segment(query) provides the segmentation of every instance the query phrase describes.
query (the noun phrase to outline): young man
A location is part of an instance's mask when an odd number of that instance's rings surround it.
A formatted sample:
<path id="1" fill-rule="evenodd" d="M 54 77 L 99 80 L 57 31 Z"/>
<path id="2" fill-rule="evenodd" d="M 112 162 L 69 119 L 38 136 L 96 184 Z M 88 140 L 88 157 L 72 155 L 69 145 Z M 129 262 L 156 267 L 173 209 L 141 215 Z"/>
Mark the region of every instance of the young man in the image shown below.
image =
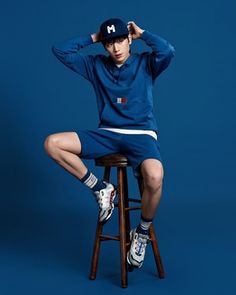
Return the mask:
<path id="1" fill-rule="evenodd" d="M 93 191 L 99 206 L 100 222 L 105 223 L 111 217 L 114 206 L 113 202 L 116 196 L 116 189 L 114 184 L 104 182 L 88 170 L 81 159 L 93 159 L 110 153 L 123 153 L 131 163 L 136 177 L 141 173 L 144 183 L 140 224 L 130 232 L 131 246 L 127 256 L 128 263 L 136 267 L 141 267 L 143 262 L 147 243 L 149 239 L 149 228 L 152 222 L 161 198 L 163 171 L 159 143 L 157 139 L 157 125 L 153 112 L 152 87 L 157 77 L 166 69 L 174 55 L 174 48 L 162 38 L 139 27 L 132 20 L 127 23 L 117 18 L 111 18 L 101 24 L 99 32 L 75 37 L 56 44 L 52 48 L 53 53 L 62 63 L 91 82 L 96 94 L 100 121 L 97 130 L 77 130 L 73 132 L 66 132 L 49 135 L 46 139 L 44 144 L 47 154 L 65 169 L 86 185 Z M 80 49 L 96 42 L 101 42 L 109 56 L 99 54 L 95 55 L 86 55 L 81 53 Z M 130 48 L 132 40 L 142 39 L 152 50 L 139 54 L 131 53 Z"/>

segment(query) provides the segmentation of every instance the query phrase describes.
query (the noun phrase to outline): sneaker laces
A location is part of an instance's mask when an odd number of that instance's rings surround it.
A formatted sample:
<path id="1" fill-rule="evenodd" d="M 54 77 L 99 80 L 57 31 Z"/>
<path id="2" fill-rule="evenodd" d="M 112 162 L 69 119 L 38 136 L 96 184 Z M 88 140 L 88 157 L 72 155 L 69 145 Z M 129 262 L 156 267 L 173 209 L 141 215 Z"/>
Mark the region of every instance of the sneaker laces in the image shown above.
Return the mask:
<path id="1" fill-rule="evenodd" d="M 135 246 L 135 250 L 137 254 L 137 255 L 141 256 L 143 253 L 145 249 L 147 244 L 149 241 L 149 237 L 146 235 L 141 234 L 137 233 L 136 232 L 137 237 Z"/>

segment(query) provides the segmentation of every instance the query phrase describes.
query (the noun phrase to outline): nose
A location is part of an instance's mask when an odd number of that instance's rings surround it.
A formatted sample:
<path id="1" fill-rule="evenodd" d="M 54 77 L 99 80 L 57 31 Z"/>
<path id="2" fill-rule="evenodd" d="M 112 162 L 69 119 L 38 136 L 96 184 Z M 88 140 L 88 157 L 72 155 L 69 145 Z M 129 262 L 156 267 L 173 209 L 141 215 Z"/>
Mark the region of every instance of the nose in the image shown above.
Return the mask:
<path id="1" fill-rule="evenodd" d="M 118 51 L 118 46 L 116 42 L 114 42 L 113 45 L 113 49 L 115 52 Z"/>

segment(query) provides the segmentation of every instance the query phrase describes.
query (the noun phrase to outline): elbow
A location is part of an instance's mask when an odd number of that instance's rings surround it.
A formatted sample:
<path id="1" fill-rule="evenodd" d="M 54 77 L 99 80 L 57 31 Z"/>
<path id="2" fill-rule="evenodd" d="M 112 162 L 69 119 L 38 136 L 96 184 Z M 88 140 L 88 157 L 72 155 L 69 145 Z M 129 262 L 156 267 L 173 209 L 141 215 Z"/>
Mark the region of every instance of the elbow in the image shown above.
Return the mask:
<path id="1" fill-rule="evenodd" d="M 167 54 L 169 58 L 170 57 L 171 58 L 175 56 L 175 49 L 170 43 L 169 45 Z"/>
<path id="2" fill-rule="evenodd" d="M 166 67 L 169 65 L 172 59 L 175 55 L 175 48 L 171 45 L 169 43 L 169 45 L 165 52 L 163 56 L 163 61 L 166 61 L 164 62 L 166 65 Z"/>
<path id="3" fill-rule="evenodd" d="M 162 61 L 166 61 L 168 64 L 171 60 L 175 55 L 175 51 L 174 47 L 170 46 L 164 51 L 163 52 L 161 58 Z"/>

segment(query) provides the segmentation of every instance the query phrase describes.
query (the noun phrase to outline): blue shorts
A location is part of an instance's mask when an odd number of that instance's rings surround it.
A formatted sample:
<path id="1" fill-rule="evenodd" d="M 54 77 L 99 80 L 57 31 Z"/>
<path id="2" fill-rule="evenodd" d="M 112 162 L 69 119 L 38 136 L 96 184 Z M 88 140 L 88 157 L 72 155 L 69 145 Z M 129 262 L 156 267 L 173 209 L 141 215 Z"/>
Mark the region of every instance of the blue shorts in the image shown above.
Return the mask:
<path id="1" fill-rule="evenodd" d="M 80 158 L 85 159 L 93 159 L 109 154 L 116 153 L 120 153 L 127 157 L 133 169 L 134 175 L 137 178 L 140 174 L 140 164 L 146 159 L 156 159 L 162 162 L 160 151 L 160 146 L 158 140 L 147 134 L 123 134 L 107 130 L 99 129 L 94 130 L 79 130 L 75 131 L 78 135 L 81 142 L 81 149 Z"/>

